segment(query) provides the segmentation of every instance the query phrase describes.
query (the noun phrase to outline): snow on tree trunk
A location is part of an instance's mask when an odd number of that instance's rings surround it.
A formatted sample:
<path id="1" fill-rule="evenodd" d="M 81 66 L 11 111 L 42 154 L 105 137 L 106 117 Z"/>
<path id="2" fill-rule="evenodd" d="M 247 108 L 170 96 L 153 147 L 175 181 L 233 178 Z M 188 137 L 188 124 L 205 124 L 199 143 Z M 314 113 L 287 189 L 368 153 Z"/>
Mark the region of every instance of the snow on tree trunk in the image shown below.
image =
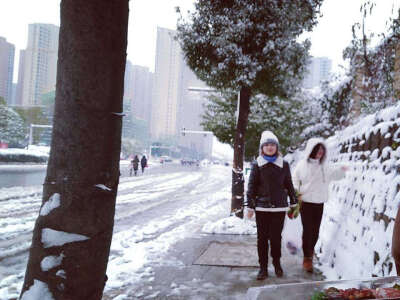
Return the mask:
<path id="1" fill-rule="evenodd" d="M 239 111 L 234 143 L 234 153 L 232 175 L 232 191 L 231 208 L 231 212 L 236 214 L 239 218 L 243 216 L 244 185 L 243 170 L 244 146 L 245 135 L 247 126 L 250 107 L 250 98 L 251 92 L 248 87 L 242 87 L 240 91 L 239 107 Z"/>
<path id="2" fill-rule="evenodd" d="M 25 279 L 21 293 L 21 299 L 27 298 L 38 289 L 51 294 L 47 299 L 101 299 L 105 282 L 105 277 L 113 229 L 116 196 L 119 179 L 119 162 L 121 142 L 123 81 L 126 58 L 128 10 L 128 0 L 117 0 L 113 1 L 91 0 L 79 1 L 61 0 L 61 11 L 56 98 L 51 151 L 43 191 L 42 208 L 35 224 Z"/>

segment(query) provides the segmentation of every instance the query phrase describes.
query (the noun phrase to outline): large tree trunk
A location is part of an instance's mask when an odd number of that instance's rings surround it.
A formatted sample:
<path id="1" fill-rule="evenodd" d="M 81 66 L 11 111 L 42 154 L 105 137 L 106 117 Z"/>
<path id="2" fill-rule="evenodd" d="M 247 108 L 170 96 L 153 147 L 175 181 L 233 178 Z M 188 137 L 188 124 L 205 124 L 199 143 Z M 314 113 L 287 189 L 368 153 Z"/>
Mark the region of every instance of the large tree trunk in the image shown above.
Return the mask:
<path id="1" fill-rule="evenodd" d="M 244 148 L 245 133 L 247 127 L 250 104 L 250 100 L 251 92 L 248 87 L 242 87 L 240 91 L 239 104 L 239 108 L 237 125 L 236 129 L 234 145 L 234 153 L 232 175 L 232 190 L 231 209 L 231 213 L 235 213 L 239 217 L 243 217 L 244 186 L 243 168 Z"/>
<path id="2" fill-rule="evenodd" d="M 54 299 L 89 300 L 102 298 L 113 228 L 116 196 L 119 179 L 119 163 L 121 143 L 123 81 L 126 56 L 128 12 L 128 0 L 87 0 L 83 1 L 69 0 L 61 0 L 61 22 L 59 46 L 56 99 L 51 150 L 43 192 L 42 207 L 34 229 L 31 249 L 21 296 L 26 296 L 33 291 L 32 284 L 42 290 L 48 288 Z"/>

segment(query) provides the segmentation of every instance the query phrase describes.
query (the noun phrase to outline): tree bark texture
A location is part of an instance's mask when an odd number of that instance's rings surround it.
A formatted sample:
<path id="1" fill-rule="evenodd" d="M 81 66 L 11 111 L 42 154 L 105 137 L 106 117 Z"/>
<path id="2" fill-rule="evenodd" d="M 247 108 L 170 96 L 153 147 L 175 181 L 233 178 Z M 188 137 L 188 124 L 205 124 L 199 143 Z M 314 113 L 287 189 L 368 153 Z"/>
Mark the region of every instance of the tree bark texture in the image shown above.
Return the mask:
<path id="1" fill-rule="evenodd" d="M 394 102 L 397 102 L 400 98 L 400 44 L 399 42 L 396 46 L 395 51 L 395 56 L 394 75 L 394 91 L 395 97 Z"/>
<path id="2" fill-rule="evenodd" d="M 83 1 L 71 0 L 61 0 L 61 10 L 56 97 L 51 149 L 44 186 L 41 212 L 36 220 L 26 273 L 21 296 L 37 281 L 44 283 L 48 288 L 54 299 L 86 300 L 101 299 L 105 282 L 105 277 L 113 229 L 116 197 L 119 180 L 119 163 L 121 144 L 122 112 L 122 103 L 127 40 L 128 9 L 128 0 L 87 0 Z M 77 234 L 86 238 L 79 241 L 65 242 L 61 245 L 46 245 L 46 233 L 49 229 L 57 235 L 62 233 Z M 47 202 L 56 199 L 59 195 L 60 205 L 52 210 L 47 215 L 43 213 Z M 46 257 L 58 257 L 59 263 L 49 269 L 45 268 Z"/>
<path id="3" fill-rule="evenodd" d="M 365 88 L 364 87 L 365 68 L 363 66 L 362 60 L 363 60 L 362 56 L 359 54 L 357 54 L 352 62 L 352 66 L 355 70 L 354 69 L 355 75 L 354 86 L 352 92 L 352 97 L 353 101 L 351 109 L 351 113 L 352 117 L 351 123 L 360 116 L 361 112 L 361 102 L 364 95 Z"/>
<path id="4" fill-rule="evenodd" d="M 250 109 L 250 99 L 251 93 L 250 88 L 246 87 L 242 87 L 240 91 L 239 106 L 238 120 L 236 130 L 234 144 L 234 156 L 232 174 L 232 190 L 231 209 L 231 213 L 235 213 L 239 217 L 243 217 L 244 186 L 243 168 L 244 148 L 244 144 L 245 136 L 248 120 Z"/>

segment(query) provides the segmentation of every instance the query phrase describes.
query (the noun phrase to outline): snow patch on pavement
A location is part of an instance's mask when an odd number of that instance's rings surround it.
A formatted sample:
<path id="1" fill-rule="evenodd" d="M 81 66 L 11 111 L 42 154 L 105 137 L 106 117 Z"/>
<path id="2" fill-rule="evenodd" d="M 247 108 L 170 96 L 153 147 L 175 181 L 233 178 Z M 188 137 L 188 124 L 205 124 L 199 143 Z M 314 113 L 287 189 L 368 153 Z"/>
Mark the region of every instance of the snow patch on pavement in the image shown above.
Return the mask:
<path id="1" fill-rule="evenodd" d="M 241 219 L 235 216 L 232 216 L 218 220 L 215 222 L 208 222 L 203 226 L 202 231 L 203 233 L 222 234 L 228 234 L 249 235 L 253 235 L 257 233 L 256 225 L 254 221 L 245 219 Z"/>

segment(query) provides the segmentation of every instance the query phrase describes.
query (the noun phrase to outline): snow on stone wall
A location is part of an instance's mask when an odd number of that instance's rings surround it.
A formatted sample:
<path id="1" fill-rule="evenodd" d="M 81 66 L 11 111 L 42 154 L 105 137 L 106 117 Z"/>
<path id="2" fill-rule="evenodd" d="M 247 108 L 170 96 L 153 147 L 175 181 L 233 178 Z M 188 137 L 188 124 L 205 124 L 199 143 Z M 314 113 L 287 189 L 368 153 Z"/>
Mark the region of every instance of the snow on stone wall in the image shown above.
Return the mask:
<path id="1" fill-rule="evenodd" d="M 391 250 L 392 233 L 400 197 L 400 104 L 366 117 L 327 140 L 330 161 L 345 164 L 350 167 L 345 179 L 331 183 L 329 201 L 325 204 L 324 215 L 320 231 L 320 238 L 316 247 L 316 252 L 321 264 L 320 268 L 329 280 L 340 279 L 367 278 L 375 276 L 381 276 L 396 275 Z"/>

